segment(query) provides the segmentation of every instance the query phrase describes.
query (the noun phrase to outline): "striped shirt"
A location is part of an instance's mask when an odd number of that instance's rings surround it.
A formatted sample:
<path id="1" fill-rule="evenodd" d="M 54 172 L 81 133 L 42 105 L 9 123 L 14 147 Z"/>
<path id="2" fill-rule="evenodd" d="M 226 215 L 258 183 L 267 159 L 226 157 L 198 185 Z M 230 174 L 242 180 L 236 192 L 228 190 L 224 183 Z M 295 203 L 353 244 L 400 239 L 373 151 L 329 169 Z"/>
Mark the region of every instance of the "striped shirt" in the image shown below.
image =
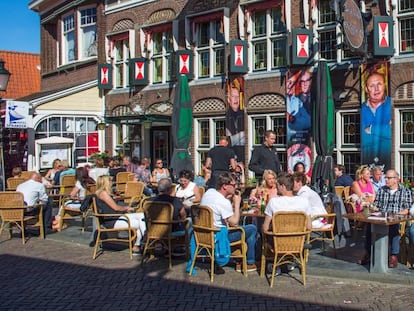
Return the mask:
<path id="1" fill-rule="evenodd" d="M 410 208 L 412 203 L 411 192 L 409 189 L 400 184 L 399 184 L 397 189 L 393 194 L 389 187 L 385 186 L 379 189 L 376 195 L 375 199 L 374 204 L 381 212 L 394 213 L 398 213 L 406 209 Z"/>

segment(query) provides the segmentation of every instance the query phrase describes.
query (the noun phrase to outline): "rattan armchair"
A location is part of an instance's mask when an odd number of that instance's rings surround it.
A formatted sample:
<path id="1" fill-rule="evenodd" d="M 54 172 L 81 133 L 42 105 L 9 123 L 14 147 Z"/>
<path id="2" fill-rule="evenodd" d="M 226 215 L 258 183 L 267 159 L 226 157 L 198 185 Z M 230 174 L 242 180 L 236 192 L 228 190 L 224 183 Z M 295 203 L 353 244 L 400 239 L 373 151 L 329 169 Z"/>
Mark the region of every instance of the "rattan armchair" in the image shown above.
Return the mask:
<path id="1" fill-rule="evenodd" d="M 123 215 L 121 214 L 108 214 L 100 213 L 98 205 L 99 200 L 95 195 L 92 199 L 93 205 L 94 216 L 96 223 L 97 232 L 93 255 L 93 259 L 96 259 L 98 252 L 98 247 L 102 253 L 103 251 L 103 242 L 124 242 L 128 243 L 130 258 L 131 260 L 133 257 L 133 244 L 137 236 L 136 230 L 131 226 L 130 220 L 126 216 L 124 219 L 126 226 L 121 228 L 112 228 L 114 227 L 108 224 L 113 221 L 109 222 L 105 220 L 114 220 Z M 128 236 L 125 238 L 118 235 L 122 232 L 128 232 Z"/>
<path id="2" fill-rule="evenodd" d="M 12 191 L 16 190 L 17 186 L 26 181 L 27 181 L 27 178 L 21 177 L 10 177 L 8 178 L 7 179 L 7 189 L 8 191 Z"/>
<path id="3" fill-rule="evenodd" d="M 328 213 L 330 214 L 326 214 L 314 215 L 311 219 L 312 221 L 317 219 L 319 218 L 323 218 L 326 222 L 324 226 L 320 228 L 312 228 L 311 231 L 309 243 L 311 243 L 315 241 L 322 241 L 322 250 L 325 250 L 325 241 L 332 241 L 333 245 L 334 255 L 336 258 L 335 236 L 334 231 L 336 218 L 336 214 L 334 213 Z"/>
<path id="4" fill-rule="evenodd" d="M 145 186 L 144 182 L 138 181 L 127 181 L 125 187 L 124 198 L 125 196 L 124 202 L 130 206 L 136 206 L 137 208 L 136 212 L 142 212 L 142 204 L 146 197 L 143 193 Z"/>
<path id="5" fill-rule="evenodd" d="M 287 264 L 297 264 L 301 270 L 303 285 L 306 285 L 306 260 L 304 252 L 304 244 L 308 237 L 310 232 L 306 229 L 307 219 L 307 215 L 302 212 L 278 212 L 273 215 L 272 222 L 272 231 L 264 231 L 263 236 L 263 245 L 261 261 L 261 277 L 265 277 L 266 261 L 270 260 L 273 262 L 271 276 L 270 287 L 273 287 L 276 268 L 279 266 Z"/>
<path id="6" fill-rule="evenodd" d="M 118 172 L 116 176 L 115 187 L 117 192 L 119 192 L 119 194 L 124 194 L 126 187 L 127 182 L 129 181 L 133 181 L 134 179 L 134 173 L 130 172 Z"/>
<path id="7" fill-rule="evenodd" d="M 189 273 L 191 275 L 197 258 L 206 257 L 210 259 L 210 281 L 214 282 L 215 242 L 215 234 L 221 230 L 214 226 L 213 216 L 213 212 L 210 207 L 195 204 L 191 208 L 192 223 L 193 231 L 196 247 Z M 230 226 L 229 230 L 241 230 L 241 240 L 230 243 L 231 249 L 231 258 L 238 258 L 242 260 L 242 270 L 244 275 L 247 276 L 247 261 L 246 257 L 247 249 L 247 245 L 245 242 L 245 233 L 242 227 L 237 227 L 231 228 Z"/>
<path id="8" fill-rule="evenodd" d="M 189 224 L 188 220 L 177 221 L 173 220 L 173 214 L 174 208 L 172 203 L 167 202 L 146 200 L 143 204 L 143 209 L 145 216 L 145 220 L 147 229 L 146 234 L 146 241 L 142 258 L 142 265 L 147 255 L 150 251 L 152 257 L 158 243 L 160 243 L 166 247 L 168 251 L 169 267 L 171 270 L 172 266 L 172 241 L 178 239 L 183 238 L 184 240 L 186 250 L 186 254 L 188 257 L 188 232 Z M 181 231 L 173 231 L 173 225 L 181 223 L 185 224 L 185 230 Z"/>
<path id="9" fill-rule="evenodd" d="M 40 235 L 43 239 L 45 237 L 44 232 L 42 205 L 36 206 L 24 206 L 24 197 L 22 193 L 18 192 L 7 191 L 5 192 L 0 192 L 0 215 L 1 219 L 0 236 L 7 225 L 9 229 L 9 240 L 12 235 L 12 230 L 15 225 L 21 232 L 22 240 L 23 244 L 27 243 L 26 242 L 25 233 L 25 226 L 39 227 Z M 24 215 L 30 207 L 33 211 L 33 215 Z"/>

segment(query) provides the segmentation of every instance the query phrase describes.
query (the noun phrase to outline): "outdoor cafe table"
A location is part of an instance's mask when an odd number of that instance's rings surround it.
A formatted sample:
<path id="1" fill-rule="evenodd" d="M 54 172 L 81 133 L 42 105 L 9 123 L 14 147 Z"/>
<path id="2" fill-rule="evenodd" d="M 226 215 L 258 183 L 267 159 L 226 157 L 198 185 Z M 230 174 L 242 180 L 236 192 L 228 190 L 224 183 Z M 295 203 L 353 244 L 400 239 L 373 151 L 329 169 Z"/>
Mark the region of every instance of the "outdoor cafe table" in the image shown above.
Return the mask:
<path id="1" fill-rule="evenodd" d="M 366 215 L 363 213 L 355 213 L 351 214 L 345 214 L 342 216 L 351 220 L 358 221 L 363 223 L 367 223 L 371 224 L 371 247 L 370 272 L 379 273 L 388 273 L 388 238 L 389 226 L 412 220 L 414 219 L 414 217 L 394 214 L 386 216 L 384 214 L 374 213 Z"/>

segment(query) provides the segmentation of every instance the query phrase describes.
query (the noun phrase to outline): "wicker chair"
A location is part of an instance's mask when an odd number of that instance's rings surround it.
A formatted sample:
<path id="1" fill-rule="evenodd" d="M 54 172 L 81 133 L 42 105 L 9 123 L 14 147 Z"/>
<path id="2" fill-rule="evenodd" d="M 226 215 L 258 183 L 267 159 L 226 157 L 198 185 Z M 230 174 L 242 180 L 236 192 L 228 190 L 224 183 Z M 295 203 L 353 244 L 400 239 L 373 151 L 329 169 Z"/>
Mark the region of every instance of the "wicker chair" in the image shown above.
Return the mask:
<path id="1" fill-rule="evenodd" d="M 30 178 L 33 173 L 35 173 L 35 171 L 22 171 L 20 177 L 25 178 L 26 180 Z"/>
<path id="2" fill-rule="evenodd" d="M 133 181 L 134 179 L 134 173 L 128 172 L 118 172 L 116 176 L 116 180 L 115 185 L 116 191 L 120 193 L 120 194 L 124 194 L 126 187 L 126 183 L 129 181 Z"/>
<path id="3" fill-rule="evenodd" d="M 221 230 L 214 226 L 212 209 L 207 206 L 197 205 L 196 204 L 191 207 L 192 222 L 194 238 L 195 238 L 196 248 L 193 258 L 192 264 L 189 273 L 191 275 L 195 264 L 196 258 L 208 257 L 210 260 L 210 279 L 212 283 L 214 280 L 214 265 L 215 257 L 214 259 L 215 247 L 215 234 Z M 230 226 L 229 230 L 241 230 L 241 240 L 230 243 L 231 249 L 231 258 L 238 258 L 242 260 L 242 270 L 244 275 L 247 276 L 247 261 L 246 257 L 247 249 L 247 245 L 245 242 L 245 233 L 242 227 L 237 227 L 231 228 Z M 200 254 L 205 251 L 205 255 Z"/>
<path id="4" fill-rule="evenodd" d="M 99 209 L 97 203 L 97 198 L 93 196 L 92 203 L 94 216 L 96 223 L 97 232 L 97 236 L 94 248 L 93 259 L 96 259 L 98 253 L 98 249 L 100 246 L 101 252 L 103 251 L 102 242 L 124 242 L 128 243 L 129 249 L 130 259 L 134 258 L 133 257 L 133 252 L 132 252 L 134 240 L 138 237 L 135 229 L 131 227 L 129 219 L 125 217 L 125 222 L 128 226 L 121 228 L 114 228 L 107 225 L 106 219 L 110 218 L 115 219 L 123 215 L 120 214 L 107 214 L 99 213 Z M 118 233 L 128 231 L 128 237 L 126 238 L 119 237 Z"/>
<path id="5" fill-rule="evenodd" d="M 270 287 L 273 287 L 276 268 L 279 266 L 287 264 L 299 264 L 301 271 L 303 285 L 306 285 L 306 260 L 304 252 L 304 244 L 308 237 L 310 232 L 306 230 L 307 216 L 305 213 L 301 212 L 279 212 L 274 214 L 272 220 L 272 231 L 265 231 L 263 235 L 263 245 L 261 261 L 261 277 L 265 277 L 266 261 L 270 259 L 273 263 L 271 276 Z"/>
<path id="6" fill-rule="evenodd" d="M 76 184 L 76 179 L 75 175 L 64 175 L 61 182 L 59 196 L 59 223 L 58 230 L 61 230 L 63 228 L 64 220 L 72 219 L 81 216 L 82 218 L 82 232 L 84 231 L 86 215 L 76 208 L 72 208 L 65 205 L 71 200 L 70 195 Z"/>
<path id="7" fill-rule="evenodd" d="M 24 197 L 22 193 L 18 192 L 11 192 L 8 191 L 4 192 L 0 192 L 0 214 L 1 220 L 0 235 L 7 225 L 9 226 L 9 239 L 11 238 L 13 226 L 15 226 L 21 231 L 22 241 L 24 245 L 26 242 L 25 234 L 24 230 L 26 226 L 39 227 L 40 235 L 43 239 L 45 237 L 44 233 L 44 229 L 42 207 L 41 205 L 31 208 L 36 208 L 36 214 L 32 216 L 28 216 L 24 215 L 25 211 L 31 206 L 24 206 Z"/>
<path id="8" fill-rule="evenodd" d="M 7 189 L 10 191 L 15 191 L 18 185 L 19 185 L 27 180 L 27 178 L 19 177 L 11 177 L 7 178 Z"/>
<path id="9" fill-rule="evenodd" d="M 128 204 L 130 206 L 135 206 L 139 207 L 137 208 L 136 212 L 142 212 L 142 204 L 144 200 L 146 197 L 143 193 L 145 186 L 146 185 L 142 182 L 138 181 L 127 181 L 125 188 L 124 196 L 125 196 L 124 202 Z"/>
<path id="10" fill-rule="evenodd" d="M 59 211 L 59 221 L 58 232 L 62 229 L 64 225 L 64 220 L 68 220 L 73 219 L 80 217 L 82 222 L 82 232 L 85 232 L 86 220 L 91 211 L 92 204 L 85 210 L 81 210 L 77 207 L 73 207 L 66 205 L 71 201 L 70 194 L 68 195 L 66 194 L 61 197 L 61 203 Z M 94 183 L 93 185 L 89 185 L 86 191 L 86 195 L 94 194 L 96 190 L 96 186 Z M 70 187 L 65 186 L 65 189 Z"/>
<path id="11" fill-rule="evenodd" d="M 146 234 L 146 241 L 142 258 L 142 264 L 144 263 L 145 257 L 150 251 L 152 257 L 157 243 L 160 243 L 168 249 L 169 267 L 171 270 L 172 266 L 172 261 L 171 257 L 172 253 L 172 241 L 177 239 L 184 238 L 186 250 L 186 254 L 188 257 L 188 232 L 189 224 L 188 220 L 178 221 L 173 221 L 173 214 L 174 208 L 172 203 L 159 201 L 157 202 L 145 200 L 143 207 L 147 229 Z M 173 224 L 185 223 L 185 231 L 173 231 Z"/>
<path id="12" fill-rule="evenodd" d="M 313 221 L 314 220 L 320 218 L 324 218 L 326 222 L 325 226 L 321 228 L 312 228 L 311 231 L 309 243 L 311 243 L 315 241 L 322 241 L 322 250 L 325 250 L 325 241 L 332 241 L 333 245 L 334 255 L 336 258 L 335 236 L 334 231 L 336 218 L 336 214 L 334 213 L 330 213 L 328 214 L 314 215 L 311 220 Z"/>

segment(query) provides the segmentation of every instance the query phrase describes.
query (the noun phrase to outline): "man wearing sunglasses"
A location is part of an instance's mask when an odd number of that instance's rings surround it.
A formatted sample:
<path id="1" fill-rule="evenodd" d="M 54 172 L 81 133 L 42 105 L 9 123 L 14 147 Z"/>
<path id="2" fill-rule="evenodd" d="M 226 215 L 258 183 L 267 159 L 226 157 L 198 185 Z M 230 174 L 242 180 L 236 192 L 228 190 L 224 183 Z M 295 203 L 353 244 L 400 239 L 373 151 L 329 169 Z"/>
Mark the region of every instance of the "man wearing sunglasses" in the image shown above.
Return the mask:
<path id="1" fill-rule="evenodd" d="M 399 183 L 400 178 L 398 172 L 393 169 L 389 169 L 386 173 L 385 179 L 386 185 L 379 189 L 375 196 L 374 206 L 384 213 L 393 214 L 408 215 L 412 202 L 411 191 Z M 398 264 L 398 256 L 400 249 L 400 245 L 399 224 L 391 225 L 389 227 L 390 254 L 388 264 L 389 268 L 395 268 Z M 366 232 L 366 256 L 358 263 L 363 264 L 368 264 L 371 253 L 371 226 L 368 224 Z"/>
<path id="2" fill-rule="evenodd" d="M 209 188 L 203 196 L 200 204 L 210 207 L 213 212 L 214 227 L 221 227 L 226 226 L 235 227 L 239 225 L 240 217 L 240 212 L 241 196 L 240 192 L 236 190 L 236 180 L 234 175 L 228 172 L 224 172 L 219 175 L 216 181 L 215 188 Z M 254 224 L 242 226 L 245 232 L 247 248 L 247 271 L 256 271 L 257 269 L 255 262 L 255 251 L 257 228 Z M 228 237 L 230 242 L 241 240 L 241 233 L 239 230 L 229 232 Z M 224 270 L 220 267 L 216 265 L 215 270 L 215 274 L 223 274 Z M 241 264 L 236 265 L 236 270 L 241 271 Z"/>

